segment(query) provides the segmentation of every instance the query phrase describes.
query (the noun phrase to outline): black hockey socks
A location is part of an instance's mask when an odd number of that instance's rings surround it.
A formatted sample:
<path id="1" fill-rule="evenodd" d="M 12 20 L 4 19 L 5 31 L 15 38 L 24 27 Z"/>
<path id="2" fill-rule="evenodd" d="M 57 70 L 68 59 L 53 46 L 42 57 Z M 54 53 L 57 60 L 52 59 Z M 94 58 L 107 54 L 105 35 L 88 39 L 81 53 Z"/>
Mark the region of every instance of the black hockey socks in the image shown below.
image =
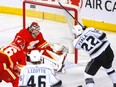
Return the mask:
<path id="1" fill-rule="evenodd" d="M 107 73 L 112 81 L 114 85 L 113 87 L 116 87 L 116 74 L 115 70 L 111 70 L 113 71 L 107 72 Z"/>
<path id="2" fill-rule="evenodd" d="M 94 87 L 95 83 L 93 79 L 94 78 L 86 78 L 85 80 L 87 87 Z"/>

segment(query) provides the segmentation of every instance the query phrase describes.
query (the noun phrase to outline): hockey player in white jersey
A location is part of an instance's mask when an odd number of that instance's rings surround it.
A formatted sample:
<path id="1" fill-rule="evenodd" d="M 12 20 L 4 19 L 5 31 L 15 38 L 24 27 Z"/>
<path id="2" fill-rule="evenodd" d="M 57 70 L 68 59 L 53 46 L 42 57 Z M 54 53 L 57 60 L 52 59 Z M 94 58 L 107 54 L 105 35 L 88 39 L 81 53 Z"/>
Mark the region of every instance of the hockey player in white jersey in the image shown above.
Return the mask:
<path id="1" fill-rule="evenodd" d="M 84 77 L 85 77 L 86 86 L 89 87 L 95 87 L 95 83 L 93 79 L 93 76 L 97 73 L 101 66 L 102 67 L 106 70 L 106 71 L 112 81 L 113 85 L 113 87 L 116 87 L 116 73 L 114 69 L 112 67 L 112 62 L 114 58 L 114 54 L 111 48 L 110 43 L 107 39 L 106 35 L 107 34 L 101 31 L 91 27 L 85 29 L 81 29 L 83 28 L 79 25 L 76 25 L 75 27 L 74 25 L 73 32 L 76 36 L 76 38 L 73 42 L 74 47 L 78 49 L 82 49 L 87 52 L 88 52 L 89 56 L 90 54 L 91 60 L 87 65 L 85 69 Z"/>
<path id="2" fill-rule="evenodd" d="M 42 52 L 40 52 L 37 50 L 32 50 L 30 54 L 29 54 L 32 65 L 28 65 L 24 66 L 21 70 L 19 83 L 19 87 L 60 87 L 62 85 L 62 81 L 55 75 L 54 71 L 49 65 L 41 64 L 42 60 L 41 56 Z"/>

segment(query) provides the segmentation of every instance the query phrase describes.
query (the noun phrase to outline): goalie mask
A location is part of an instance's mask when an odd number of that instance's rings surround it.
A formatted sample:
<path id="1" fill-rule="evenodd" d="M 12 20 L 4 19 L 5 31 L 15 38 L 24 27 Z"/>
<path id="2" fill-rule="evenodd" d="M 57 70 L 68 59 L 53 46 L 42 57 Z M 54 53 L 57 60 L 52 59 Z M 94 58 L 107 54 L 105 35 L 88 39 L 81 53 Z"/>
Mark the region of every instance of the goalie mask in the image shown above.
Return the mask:
<path id="1" fill-rule="evenodd" d="M 32 22 L 32 23 L 29 28 L 30 33 L 35 37 L 39 34 L 40 28 L 40 27 L 37 22 Z"/>
<path id="2" fill-rule="evenodd" d="M 82 34 L 83 30 L 81 26 L 79 25 L 77 25 L 73 27 L 72 31 L 76 36 L 80 36 Z"/>
<path id="3" fill-rule="evenodd" d="M 25 45 L 25 41 L 21 36 L 17 36 L 14 41 L 15 44 L 23 49 L 24 49 Z"/>
<path id="4" fill-rule="evenodd" d="M 40 62 L 41 64 L 42 58 L 41 56 L 43 52 L 39 52 L 38 50 L 33 50 L 29 53 L 31 54 L 28 54 L 30 58 L 31 62 Z"/>

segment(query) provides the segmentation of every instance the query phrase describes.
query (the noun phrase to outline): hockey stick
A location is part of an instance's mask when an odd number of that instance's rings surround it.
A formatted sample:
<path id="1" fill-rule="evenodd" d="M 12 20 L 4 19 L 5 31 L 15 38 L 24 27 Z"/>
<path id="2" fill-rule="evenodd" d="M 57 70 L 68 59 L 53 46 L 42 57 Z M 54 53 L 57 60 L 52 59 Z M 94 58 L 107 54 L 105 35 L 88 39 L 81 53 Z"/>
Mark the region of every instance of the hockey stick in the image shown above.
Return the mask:
<path id="1" fill-rule="evenodd" d="M 79 21 L 74 18 L 74 16 L 72 16 L 72 14 L 61 4 L 59 0 L 58 1 L 59 5 L 72 17 L 82 28 L 84 31 L 86 28 L 86 27 L 82 25 Z"/>

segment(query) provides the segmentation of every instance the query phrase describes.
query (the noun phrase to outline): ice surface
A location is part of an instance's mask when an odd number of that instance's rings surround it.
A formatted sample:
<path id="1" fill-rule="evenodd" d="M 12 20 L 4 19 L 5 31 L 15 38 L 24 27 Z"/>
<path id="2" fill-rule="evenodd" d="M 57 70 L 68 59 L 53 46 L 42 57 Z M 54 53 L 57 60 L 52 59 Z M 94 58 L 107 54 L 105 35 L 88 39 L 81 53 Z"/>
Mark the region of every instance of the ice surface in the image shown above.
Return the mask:
<path id="1" fill-rule="evenodd" d="M 86 65 L 89 60 L 89 55 L 84 52 L 80 50 L 79 53 L 79 57 L 78 55 L 79 59 L 78 64 L 72 64 L 74 60 L 74 54 L 68 54 L 68 56 L 66 62 L 66 73 L 58 73 L 58 76 L 62 79 L 63 83 L 63 87 L 76 87 L 81 84 L 81 85 L 85 86 L 84 79 L 83 75 L 84 69 Z M 21 29 L 22 29 L 22 17 L 18 16 L 11 15 L 5 14 L 0 14 L 0 47 L 4 45 L 6 45 L 10 43 L 13 39 L 16 33 Z M 94 78 L 95 79 L 96 87 L 112 87 L 112 83 L 110 79 L 108 77 L 106 73 L 102 67 L 98 72 Z M 42 24 L 40 19 L 40 22 L 41 28 L 45 28 L 43 27 L 50 29 L 52 23 L 52 27 L 59 24 L 58 30 L 59 29 L 62 29 L 62 32 L 63 33 L 57 34 L 56 33 L 56 37 L 60 37 L 60 35 L 62 35 L 66 36 L 67 34 L 65 33 L 65 29 L 63 29 L 62 28 L 62 27 L 66 26 L 60 23 L 52 22 L 54 23 L 46 21 L 43 23 Z M 104 31 L 107 33 L 109 41 L 111 42 L 111 46 L 114 52 L 115 55 L 116 53 L 116 46 L 115 48 L 116 41 L 115 43 L 116 37 L 116 33 Z M 46 39 L 48 39 L 52 41 L 53 41 L 53 39 L 52 35 L 47 35 L 47 31 L 42 30 L 43 33 L 44 31 L 44 37 L 45 35 Z M 10 83 L 5 83 L 4 80 L 1 84 L 0 82 L 0 87 L 12 87 Z M 58 31 L 56 30 L 49 30 L 51 34 L 54 34 Z M 113 66 L 116 70 L 116 59 L 114 59 Z M 64 38 L 64 40 L 66 39 L 68 38 Z"/>

